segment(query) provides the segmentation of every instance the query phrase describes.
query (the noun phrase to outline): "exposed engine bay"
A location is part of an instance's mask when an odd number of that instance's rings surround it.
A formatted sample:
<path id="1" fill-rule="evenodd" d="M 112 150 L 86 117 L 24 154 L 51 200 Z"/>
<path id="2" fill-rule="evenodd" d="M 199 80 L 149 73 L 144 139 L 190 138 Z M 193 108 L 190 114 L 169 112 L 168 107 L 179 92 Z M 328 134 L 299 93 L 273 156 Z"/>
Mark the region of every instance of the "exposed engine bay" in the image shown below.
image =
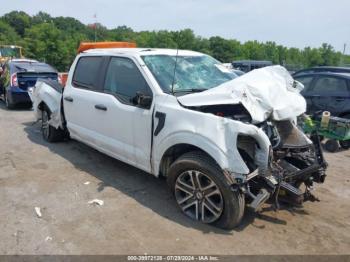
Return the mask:
<path id="1" fill-rule="evenodd" d="M 305 201 L 314 201 L 319 200 L 310 193 L 314 182 L 321 183 L 325 182 L 327 164 L 323 156 L 318 134 L 314 132 L 309 138 L 295 125 L 289 120 L 284 121 L 265 122 L 263 128 L 269 137 L 272 145 L 268 171 L 265 174 L 258 176 L 253 175 L 256 169 L 248 177 L 246 187 L 243 187 L 245 192 L 252 201 L 250 205 L 254 210 L 258 210 L 265 201 L 270 200 L 278 207 L 280 202 L 283 202 L 299 206 Z"/>

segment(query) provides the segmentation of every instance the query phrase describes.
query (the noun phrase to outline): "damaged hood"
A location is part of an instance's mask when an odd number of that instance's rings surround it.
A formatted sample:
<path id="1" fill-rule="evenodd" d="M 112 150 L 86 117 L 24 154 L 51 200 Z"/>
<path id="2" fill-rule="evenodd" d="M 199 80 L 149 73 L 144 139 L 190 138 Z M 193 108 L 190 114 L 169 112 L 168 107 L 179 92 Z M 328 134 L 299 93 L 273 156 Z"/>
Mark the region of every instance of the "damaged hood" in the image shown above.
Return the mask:
<path id="1" fill-rule="evenodd" d="M 260 69 L 254 70 L 233 80 L 224 83 L 216 87 L 203 92 L 190 94 L 178 97 L 178 101 L 183 105 L 188 107 L 230 104 L 237 104 L 241 103 L 248 111 L 252 118 L 253 122 L 259 123 L 264 121 L 270 117 L 274 120 L 279 121 L 288 119 L 292 119 L 300 115 L 306 111 L 306 101 L 299 93 L 303 87 L 298 81 L 296 87 L 294 85 L 294 80 L 285 68 L 281 66 L 270 66 Z"/>

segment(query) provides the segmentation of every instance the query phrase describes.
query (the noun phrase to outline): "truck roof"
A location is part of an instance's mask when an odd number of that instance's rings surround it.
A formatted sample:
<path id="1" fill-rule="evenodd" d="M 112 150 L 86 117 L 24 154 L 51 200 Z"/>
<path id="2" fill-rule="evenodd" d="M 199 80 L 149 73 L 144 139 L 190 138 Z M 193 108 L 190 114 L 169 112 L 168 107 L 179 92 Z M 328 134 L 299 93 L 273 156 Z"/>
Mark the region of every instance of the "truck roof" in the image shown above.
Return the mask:
<path id="1" fill-rule="evenodd" d="M 154 48 L 105 48 L 101 49 L 90 49 L 83 52 L 82 53 L 94 54 L 113 55 L 121 54 L 138 55 L 142 56 L 143 55 L 174 55 L 174 56 L 178 53 L 179 56 L 202 56 L 203 54 L 198 52 L 187 50 L 168 49 Z"/>

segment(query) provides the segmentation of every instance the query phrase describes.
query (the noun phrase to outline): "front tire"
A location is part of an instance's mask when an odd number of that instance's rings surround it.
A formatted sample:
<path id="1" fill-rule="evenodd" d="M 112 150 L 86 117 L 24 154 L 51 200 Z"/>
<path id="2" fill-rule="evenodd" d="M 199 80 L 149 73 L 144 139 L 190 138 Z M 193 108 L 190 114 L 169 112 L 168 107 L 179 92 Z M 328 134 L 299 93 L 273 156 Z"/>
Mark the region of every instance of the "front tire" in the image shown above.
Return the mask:
<path id="1" fill-rule="evenodd" d="M 170 167 L 168 175 L 168 183 L 175 196 L 177 203 L 181 209 L 188 217 L 206 224 L 212 224 L 224 229 L 231 229 L 239 224 L 243 216 L 245 204 L 244 196 L 241 192 L 232 190 L 232 187 L 225 177 L 221 169 L 210 157 L 199 151 L 194 151 L 185 154 L 178 158 Z"/>
<path id="2" fill-rule="evenodd" d="M 49 124 L 49 121 L 51 117 L 51 111 L 45 106 L 43 110 L 42 111 L 42 125 L 41 127 L 43 138 L 47 141 L 51 143 L 56 142 L 63 141 L 63 140 L 65 136 L 65 131 L 60 128 L 57 129 Z"/>

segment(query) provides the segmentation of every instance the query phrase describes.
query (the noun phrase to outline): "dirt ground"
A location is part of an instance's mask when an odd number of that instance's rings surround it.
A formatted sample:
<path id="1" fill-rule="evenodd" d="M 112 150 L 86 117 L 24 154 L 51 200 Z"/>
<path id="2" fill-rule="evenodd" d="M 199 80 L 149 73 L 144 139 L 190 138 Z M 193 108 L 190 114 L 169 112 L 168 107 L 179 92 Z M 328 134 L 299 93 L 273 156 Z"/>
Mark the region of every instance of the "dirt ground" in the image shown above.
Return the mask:
<path id="1" fill-rule="evenodd" d="M 158 179 L 132 167 L 104 155 L 76 141 L 53 144 L 49 144 L 43 141 L 38 123 L 33 125 L 33 112 L 26 110 L 7 111 L 0 100 L 0 229 L 1 233 L 0 254 L 171 254 L 332 254 L 350 254 L 350 151 L 325 154 L 330 166 L 325 184 L 316 186 L 315 194 L 321 202 L 307 202 L 302 209 L 286 208 L 277 212 L 268 210 L 258 215 L 246 212 L 242 225 L 234 231 L 225 231 L 191 221 L 180 212 L 168 190 L 164 179 Z M 95 198 L 105 201 L 103 206 L 91 205 L 87 202 Z M 36 215 L 34 207 L 41 207 L 42 218 Z"/>

